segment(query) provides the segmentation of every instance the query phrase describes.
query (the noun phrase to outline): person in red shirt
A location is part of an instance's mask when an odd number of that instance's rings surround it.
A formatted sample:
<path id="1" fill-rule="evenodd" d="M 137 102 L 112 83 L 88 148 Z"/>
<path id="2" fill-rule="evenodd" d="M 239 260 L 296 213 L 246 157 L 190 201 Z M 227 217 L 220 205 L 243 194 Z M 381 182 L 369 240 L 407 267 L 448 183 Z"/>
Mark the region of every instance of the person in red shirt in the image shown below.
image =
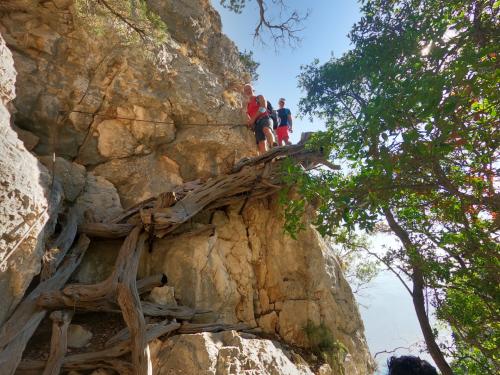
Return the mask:
<path id="1" fill-rule="evenodd" d="M 255 96 L 253 88 L 250 84 L 246 84 L 243 90 L 244 94 L 247 99 L 247 107 L 246 111 L 248 119 L 247 126 L 254 130 L 257 145 L 258 145 L 259 154 L 264 154 L 267 150 L 266 139 L 270 148 L 273 146 L 274 138 L 271 128 L 271 120 L 267 108 L 267 100 L 261 95 Z"/>

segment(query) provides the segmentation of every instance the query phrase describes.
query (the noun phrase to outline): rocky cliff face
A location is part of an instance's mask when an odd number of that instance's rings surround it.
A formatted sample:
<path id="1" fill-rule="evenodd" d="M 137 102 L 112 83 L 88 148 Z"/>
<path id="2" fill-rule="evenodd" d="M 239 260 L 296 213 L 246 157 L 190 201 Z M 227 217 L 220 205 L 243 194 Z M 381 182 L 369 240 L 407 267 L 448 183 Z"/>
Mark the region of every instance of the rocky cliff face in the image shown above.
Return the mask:
<path id="1" fill-rule="evenodd" d="M 0 307 L 0 325 L 21 299 L 31 280 L 40 270 L 40 260 L 44 250 L 45 239 L 51 228 L 44 229 L 51 214 L 57 213 L 57 208 L 60 198 L 60 188 L 53 189 L 53 194 L 49 194 L 50 178 L 48 171 L 25 148 L 10 125 L 10 114 L 6 107 L 15 95 L 15 72 L 11 53 L 0 35 L 0 192 L 0 293 L 2 300 Z"/>
<path id="2" fill-rule="evenodd" d="M 105 222 L 128 207 L 191 180 L 209 178 L 228 171 L 238 159 L 255 155 L 253 136 L 242 124 L 240 88 L 245 74 L 233 43 L 222 34 L 219 16 L 206 0 L 148 0 L 147 4 L 168 26 L 167 40 L 150 53 L 144 53 L 137 43 L 125 43 L 121 36 L 110 33 L 104 35 L 81 16 L 78 0 L 8 0 L 0 3 L 0 31 L 8 46 L 0 42 L 0 130 L 6 135 L 1 137 L 0 230 L 0 260 L 5 267 L 0 272 L 0 291 L 8 300 L 0 309 L 0 325 L 12 311 L 39 270 L 43 252 L 51 248 L 51 235 L 73 212 L 79 222 L 90 221 Z M 275 197 L 230 206 L 201 213 L 185 225 L 185 233 L 155 241 L 151 251 L 143 255 L 139 269 L 140 277 L 160 272 L 168 275 L 167 296 L 163 303 L 178 303 L 212 312 L 198 317 L 199 322 L 246 323 L 260 332 L 290 345 L 307 347 L 311 344 L 303 328 L 309 323 L 325 325 L 349 352 L 344 364 L 347 374 L 369 374 L 372 367 L 355 301 L 335 258 L 311 225 L 295 241 L 282 233 L 283 218 Z M 239 373 L 245 369 L 260 373 L 311 373 L 306 364 L 293 359 L 289 351 L 259 337 L 242 337 L 233 332 L 214 336 L 206 334 L 177 336 L 157 345 L 155 365 L 158 373 Z M 75 281 L 90 283 L 103 278 L 109 273 L 120 242 L 93 240 L 84 261 L 74 276 Z M 10 52 L 17 72 L 16 97 L 9 106 L 14 121 L 10 121 L 6 104 L 14 98 L 14 73 Z M 179 357 L 198 358 L 188 370 Z"/>

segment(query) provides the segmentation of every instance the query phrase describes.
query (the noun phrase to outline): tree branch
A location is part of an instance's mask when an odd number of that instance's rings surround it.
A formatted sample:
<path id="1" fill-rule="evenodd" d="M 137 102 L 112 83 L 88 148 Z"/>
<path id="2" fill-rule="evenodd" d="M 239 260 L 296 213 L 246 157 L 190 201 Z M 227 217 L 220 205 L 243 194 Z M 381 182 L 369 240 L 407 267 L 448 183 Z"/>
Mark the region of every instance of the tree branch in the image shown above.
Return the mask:
<path id="1" fill-rule="evenodd" d="M 289 45 L 294 45 L 302 40 L 296 34 L 304 29 L 300 25 L 309 15 L 309 11 L 304 15 L 300 15 L 298 11 L 294 10 L 282 23 L 274 23 L 267 17 L 266 13 L 268 9 L 264 0 L 256 0 L 259 7 L 259 21 L 254 32 L 254 39 L 261 39 L 261 34 L 263 29 L 266 28 L 270 33 L 275 45 L 284 42 L 286 39 Z M 273 2 L 278 3 L 283 11 L 285 6 L 282 0 L 273 0 Z"/>

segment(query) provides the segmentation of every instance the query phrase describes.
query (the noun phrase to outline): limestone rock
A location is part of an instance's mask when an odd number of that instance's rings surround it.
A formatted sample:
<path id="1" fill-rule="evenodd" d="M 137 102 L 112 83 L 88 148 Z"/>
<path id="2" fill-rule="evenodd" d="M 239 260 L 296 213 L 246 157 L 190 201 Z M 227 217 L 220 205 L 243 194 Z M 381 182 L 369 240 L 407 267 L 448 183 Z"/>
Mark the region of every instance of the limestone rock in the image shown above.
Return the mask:
<path id="1" fill-rule="evenodd" d="M 307 336 L 305 334 L 304 329 L 310 321 L 313 324 L 318 325 L 321 323 L 320 308 L 317 302 L 309 300 L 284 300 L 283 307 L 279 314 L 279 330 L 280 336 L 284 338 L 287 342 L 295 343 L 301 346 L 307 346 L 308 344 Z"/>
<path id="2" fill-rule="evenodd" d="M 143 46 L 115 47 L 124 43 L 116 32 L 102 36 L 81 18 L 72 0 L 47 1 L 24 0 L 25 11 L 8 12 L 0 16 L 0 22 L 9 44 L 13 46 L 19 76 L 14 120 L 18 127 L 35 135 L 40 139 L 34 150 L 38 155 L 49 155 L 56 151 L 57 156 L 76 161 L 112 182 L 116 186 L 125 207 L 186 181 L 202 177 L 210 177 L 227 170 L 241 157 L 256 154 L 252 132 L 245 128 L 240 93 L 244 71 L 235 45 L 221 33 L 220 18 L 208 1 L 202 0 L 164 1 L 146 1 L 168 25 L 168 33 L 165 43 L 152 52 L 153 57 L 138 52 Z"/>
<path id="3" fill-rule="evenodd" d="M 108 180 L 117 188 L 124 206 L 127 207 L 165 191 L 173 190 L 175 187 L 183 183 L 183 181 L 179 174 L 179 165 L 165 155 L 152 154 L 141 157 L 136 157 L 129 159 L 116 159 L 100 165 L 93 170 L 96 175 L 101 176 Z"/>
<path id="4" fill-rule="evenodd" d="M 49 217 L 58 211 L 61 194 L 59 184 L 52 184 L 48 172 L 24 146 L 10 126 L 10 115 L 6 107 L 7 101 L 12 99 L 15 92 L 14 87 L 15 74 L 12 57 L 0 34 L 0 194 L 0 294 L 2 301 L 0 305 L 0 325 L 13 310 L 24 294 L 31 280 L 40 271 L 40 261 L 43 254 L 45 238 L 50 234 L 53 222 L 49 223 Z"/>
<path id="5" fill-rule="evenodd" d="M 318 375 L 335 375 L 329 364 L 324 364 L 320 366 L 317 372 Z"/>
<path id="6" fill-rule="evenodd" d="M 278 321 L 278 316 L 276 312 L 277 311 L 271 311 L 273 312 L 264 315 L 258 318 L 258 324 L 261 329 L 266 333 L 274 334 L 278 331 L 277 327 Z"/>
<path id="7" fill-rule="evenodd" d="M 242 215 L 239 214 L 239 206 L 215 212 L 209 222 L 216 227 L 214 232 L 209 231 L 177 240 L 157 240 L 151 254 L 147 254 L 141 268 L 141 273 L 148 274 L 163 272 L 169 276 L 169 284 L 175 288 L 176 296 L 180 304 L 214 311 L 216 321 L 228 323 L 244 322 L 253 327 L 258 326 L 267 333 L 280 335 L 286 342 L 308 348 L 309 343 L 304 329 L 309 321 L 316 325 L 323 324 L 331 331 L 334 338 L 342 343 L 349 351 L 352 360 L 344 363 L 348 374 L 369 374 L 372 368 L 372 362 L 364 336 L 364 330 L 351 289 L 344 278 L 337 260 L 312 226 L 299 233 L 297 241 L 282 233 L 283 221 L 277 199 L 272 200 L 248 203 Z"/>
<path id="8" fill-rule="evenodd" d="M 86 346 L 90 341 L 93 336 L 92 332 L 80 325 L 75 324 L 71 324 L 68 328 L 67 336 L 67 343 L 68 347 L 73 348 L 82 348 Z"/>
<path id="9" fill-rule="evenodd" d="M 95 221 L 100 222 L 106 222 L 123 211 L 118 193 L 114 185 L 101 176 L 97 176 L 92 173 L 87 173 L 86 178 L 85 185 L 82 192 L 76 201 L 79 208 L 80 212 L 90 211 Z"/>
<path id="10" fill-rule="evenodd" d="M 152 302 L 159 304 L 172 306 L 172 305 L 176 307 L 177 303 L 175 299 L 174 288 L 170 286 L 164 285 L 166 286 L 152 288 L 149 298 Z"/>
<path id="11" fill-rule="evenodd" d="M 4 106 L 9 102 L 15 98 L 15 91 L 16 71 L 14 68 L 14 62 L 10 50 L 8 49 L 2 36 L 0 36 L 0 101 Z M 6 117 L 2 117 L 2 121 L 6 119 Z M 5 113 L 2 115 L 5 116 Z"/>
<path id="12" fill-rule="evenodd" d="M 76 163 L 72 163 L 64 158 L 57 157 L 53 166 L 52 156 L 46 156 L 39 159 L 47 168 L 49 170 L 54 170 L 56 180 L 58 180 L 62 187 L 64 192 L 64 196 L 66 200 L 72 202 L 76 200 L 76 199 L 84 189 L 86 181 L 86 171 L 84 167 Z"/>
<path id="13" fill-rule="evenodd" d="M 312 371 L 302 363 L 298 367 L 289 358 L 290 354 L 283 349 L 278 343 L 268 340 L 243 338 L 234 331 L 213 334 L 207 333 L 174 336 L 164 343 L 157 355 L 153 364 L 156 371 L 160 374 L 213 374 L 224 375 L 249 373 L 247 374 L 313 375 Z"/>
<path id="14" fill-rule="evenodd" d="M 12 126 L 13 130 L 17 133 L 18 137 L 23 143 L 25 147 L 28 151 L 32 151 L 35 148 L 39 141 L 39 137 L 38 137 L 32 133 L 26 130 L 21 129 L 15 126 Z"/>
<path id="15" fill-rule="evenodd" d="M 238 126 L 231 127 L 227 126 L 204 126 L 197 131 L 193 127 L 181 128 L 178 131 L 176 140 L 162 149 L 168 155 L 180 165 L 180 173 L 183 179 L 187 181 L 193 180 L 199 178 L 206 178 L 215 176 L 222 173 L 227 173 L 237 161 L 251 153 L 247 146 L 241 144 L 254 141 L 253 135 L 246 127 Z"/>
<path id="16" fill-rule="evenodd" d="M 119 120 L 106 120 L 99 123 L 97 130 L 99 134 L 98 139 L 98 149 L 100 154 L 106 157 L 117 158 L 121 158 L 133 155 L 134 151 L 137 146 L 137 142 L 124 124 Z"/>
<path id="17" fill-rule="evenodd" d="M 106 277 L 110 275 L 113 269 L 116 258 L 122 245 L 122 241 L 110 240 L 92 240 L 84 258 L 79 267 L 72 276 L 73 281 L 80 283 L 85 283 L 89 284 L 103 281 Z"/>

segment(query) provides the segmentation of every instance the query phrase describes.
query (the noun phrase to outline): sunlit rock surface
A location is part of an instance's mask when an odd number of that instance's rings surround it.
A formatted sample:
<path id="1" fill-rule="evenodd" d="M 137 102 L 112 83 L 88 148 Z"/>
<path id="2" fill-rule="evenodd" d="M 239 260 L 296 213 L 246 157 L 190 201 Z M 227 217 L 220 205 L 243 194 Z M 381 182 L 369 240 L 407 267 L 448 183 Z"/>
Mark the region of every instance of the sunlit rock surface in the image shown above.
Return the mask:
<path id="1" fill-rule="evenodd" d="M 44 250 L 44 246 L 47 234 L 50 233 L 49 216 L 57 214 L 57 210 L 62 194 L 58 184 L 52 184 L 48 171 L 32 154 L 27 151 L 10 124 L 10 114 L 6 107 L 15 95 L 15 84 L 16 75 L 13 64 L 12 56 L 0 34 L 0 297 L 0 326 L 21 299 L 31 280 L 40 271 L 40 263 Z"/>

